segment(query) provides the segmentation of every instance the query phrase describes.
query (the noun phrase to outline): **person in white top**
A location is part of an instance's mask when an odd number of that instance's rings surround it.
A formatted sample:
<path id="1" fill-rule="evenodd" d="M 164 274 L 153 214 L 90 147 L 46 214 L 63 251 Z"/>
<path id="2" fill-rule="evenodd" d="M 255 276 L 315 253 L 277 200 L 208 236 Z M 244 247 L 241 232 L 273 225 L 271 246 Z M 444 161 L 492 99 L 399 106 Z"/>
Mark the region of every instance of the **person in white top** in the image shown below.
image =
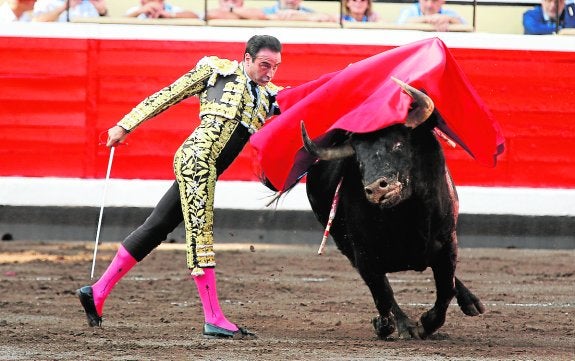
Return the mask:
<path id="1" fill-rule="evenodd" d="M 108 11 L 105 0 L 38 0 L 34 6 L 33 17 L 33 21 L 46 22 L 66 22 L 75 18 L 82 18 L 106 16 Z"/>
<path id="2" fill-rule="evenodd" d="M 418 0 L 418 2 L 407 7 L 402 10 L 397 21 L 398 24 L 423 23 L 431 24 L 436 31 L 442 32 L 449 31 L 449 24 L 466 24 L 466 21 L 456 12 L 452 10 L 444 8 L 445 0 Z"/>
<path id="3" fill-rule="evenodd" d="M 257 8 L 249 7 L 244 6 L 244 0 L 219 0 L 217 8 L 209 9 L 207 13 L 207 20 L 218 19 L 224 19 L 233 20 L 244 19 L 267 20 L 266 16 L 261 9 Z"/>
<path id="4" fill-rule="evenodd" d="M 13 22 L 17 21 L 22 22 L 27 22 L 32 20 L 32 11 L 34 7 L 36 0 L 6 0 L 0 7 L 0 23 L 9 22 Z"/>
<path id="5" fill-rule="evenodd" d="M 177 6 L 174 6 L 162 0 L 140 0 L 140 6 L 136 6 L 129 8 L 126 12 L 126 17 L 133 17 L 141 19 L 177 18 L 200 18 L 195 12 L 189 10 L 185 10 Z"/>

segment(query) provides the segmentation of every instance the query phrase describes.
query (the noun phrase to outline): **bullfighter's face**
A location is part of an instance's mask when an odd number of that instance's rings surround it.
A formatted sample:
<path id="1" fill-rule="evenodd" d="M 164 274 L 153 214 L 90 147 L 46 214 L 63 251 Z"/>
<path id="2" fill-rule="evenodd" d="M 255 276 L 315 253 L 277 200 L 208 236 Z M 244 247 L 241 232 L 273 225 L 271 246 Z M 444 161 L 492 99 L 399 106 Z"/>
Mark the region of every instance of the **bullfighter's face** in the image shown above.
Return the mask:
<path id="1" fill-rule="evenodd" d="M 247 75 L 260 86 L 264 86 L 272 80 L 281 62 L 281 53 L 264 48 L 259 51 L 254 58 L 248 53 L 246 53 L 244 59 L 244 65 Z"/>

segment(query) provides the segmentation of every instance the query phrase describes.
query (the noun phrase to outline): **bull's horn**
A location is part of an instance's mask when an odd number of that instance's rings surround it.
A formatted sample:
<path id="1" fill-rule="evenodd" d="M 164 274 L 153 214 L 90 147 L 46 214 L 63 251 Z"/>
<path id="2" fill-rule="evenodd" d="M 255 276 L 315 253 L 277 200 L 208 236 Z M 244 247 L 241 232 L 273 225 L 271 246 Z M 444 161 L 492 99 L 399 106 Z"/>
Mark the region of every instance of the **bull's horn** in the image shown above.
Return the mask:
<path id="1" fill-rule="evenodd" d="M 301 129 L 302 137 L 305 149 L 312 155 L 322 160 L 335 160 L 351 156 L 356 153 L 351 145 L 347 144 L 335 147 L 325 148 L 318 147 L 309 137 L 305 128 L 304 122 L 302 119 L 301 124 Z"/>
<path id="2" fill-rule="evenodd" d="M 400 80 L 394 77 L 390 78 L 397 83 L 415 102 L 417 106 L 409 111 L 406 121 L 406 126 L 411 128 L 415 128 L 426 120 L 430 116 L 434 109 L 434 104 L 431 98 L 424 93 L 411 86 Z"/>

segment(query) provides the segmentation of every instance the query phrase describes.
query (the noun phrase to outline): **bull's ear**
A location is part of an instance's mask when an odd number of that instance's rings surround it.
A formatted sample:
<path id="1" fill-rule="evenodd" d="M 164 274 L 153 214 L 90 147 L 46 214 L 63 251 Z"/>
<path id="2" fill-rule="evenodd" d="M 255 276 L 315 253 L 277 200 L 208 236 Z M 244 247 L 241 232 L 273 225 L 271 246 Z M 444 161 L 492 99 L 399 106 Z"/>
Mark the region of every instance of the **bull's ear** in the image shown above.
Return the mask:
<path id="1" fill-rule="evenodd" d="M 355 151 L 350 144 L 344 144 L 340 146 L 331 147 L 327 148 L 320 147 L 313 142 L 309 137 L 305 128 L 303 119 L 300 124 L 301 128 L 302 137 L 305 149 L 313 156 L 322 160 L 333 160 L 345 158 L 354 155 Z"/>
<path id="2" fill-rule="evenodd" d="M 430 116 L 434 109 L 434 104 L 431 98 L 421 91 L 394 77 L 390 78 L 399 85 L 403 90 L 406 93 L 414 100 L 414 105 L 408 113 L 405 123 L 406 126 L 410 128 L 414 128 L 418 126 L 426 120 Z"/>

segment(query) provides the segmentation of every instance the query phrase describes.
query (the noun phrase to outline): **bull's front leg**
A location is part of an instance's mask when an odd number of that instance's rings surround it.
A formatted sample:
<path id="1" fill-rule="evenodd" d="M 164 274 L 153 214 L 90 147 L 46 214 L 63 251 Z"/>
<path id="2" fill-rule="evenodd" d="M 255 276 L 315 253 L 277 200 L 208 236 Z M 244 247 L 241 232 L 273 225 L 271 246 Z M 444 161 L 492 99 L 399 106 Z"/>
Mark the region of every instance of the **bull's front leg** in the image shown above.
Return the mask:
<path id="1" fill-rule="evenodd" d="M 420 339 L 420 334 L 423 333 L 423 329 L 421 325 L 411 319 L 405 314 L 396 301 L 394 297 L 393 298 L 392 312 L 395 318 L 399 338 L 404 339 Z M 385 281 L 388 282 L 387 276 Z"/>
<path id="2" fill-rule="evenodd" d="M 395 329 L 395 321 L 391 311 L 393 304 L 395 303 L 393 293 L 385 274 L 377 274 L 358 267 L 358 271 L 371 292 L 379 316 L 372 319 L 372 324 L 379 339 L 384 339 L 394 333 Z"/>
<path id="3" fill-rule="evenodd" d="M 425 338 L 433 333 L 444 324 L 448 307 L 451 301 L 456 294 L 455 281 L 455 273 L 457 253 L 455 244 L 451 243 L 446 245 L 438 253 L 431 267 L 433 271 L 436 288 L 436 300 L 433 308 L 423 314 L 420 319 L 421 325 L 423 328 L 420 337 Z"/>

